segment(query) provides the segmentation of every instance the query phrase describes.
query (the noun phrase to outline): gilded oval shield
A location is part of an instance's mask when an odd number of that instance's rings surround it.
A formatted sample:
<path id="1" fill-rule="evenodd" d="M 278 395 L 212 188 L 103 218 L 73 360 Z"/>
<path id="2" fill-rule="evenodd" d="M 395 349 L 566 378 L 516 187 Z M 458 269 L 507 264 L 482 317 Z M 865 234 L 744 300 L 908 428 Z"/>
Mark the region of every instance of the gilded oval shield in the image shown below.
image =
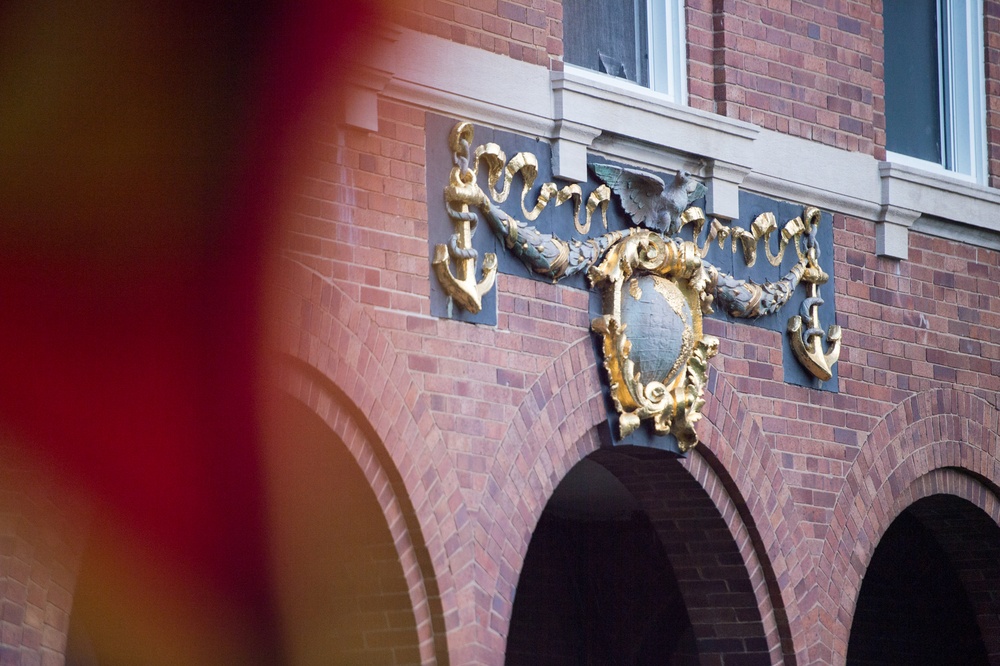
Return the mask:
<path id="1" fill-rule="evenodd" d="M 685 366 L 693 350 L 694 340 L 694 316 L 690 304 L 676 284 L 671 280 L 655 275 L 646 274 L 629 280 L 622 298 L 622 317 L 631 346 L 630 356 L 635 363 L 643 382 L 654 381 L 668 385 Z"/>

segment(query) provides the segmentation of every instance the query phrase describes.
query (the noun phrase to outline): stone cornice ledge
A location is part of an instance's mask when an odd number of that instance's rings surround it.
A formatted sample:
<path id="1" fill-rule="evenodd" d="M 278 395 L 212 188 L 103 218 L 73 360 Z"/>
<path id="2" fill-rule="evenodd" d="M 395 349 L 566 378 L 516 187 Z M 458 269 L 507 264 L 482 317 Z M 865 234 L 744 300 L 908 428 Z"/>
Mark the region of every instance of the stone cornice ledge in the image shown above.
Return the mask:
<path id="1" fill-rule="evenodd" d="M 880 209 L 880 193 L 876 162 L 871 156 L 764 129 L 754 145 L 754 163 L 752 172 L 745 179 L 743 187 L 762 195 L 800 202 L 833 212 L 837 212 L 866 219 L 876 219 Z"/>
<path id="2" fill-rule="evenodd" d="M 614 142 L 614 156 L 662 169 L 676 169 L 683 165 L 694 172 L 703 169 L 709 188 L 708 213 L 727 218 L 739 217 L 738 191 L 744 177 L 750 170 L 754 142 L 761 130 L 753 125 L 670 102 L 665 96 L 633 83 L 566 64 L 565 71 L 551 71 L 553 116 L 561 126 L 575 128 L 571 135 L 558 134 L 555 138 L 553 170 L 555 175 L 572 180 L 584 180 L 586 176 L 586 154 L 589 148 L 600 150 L 605 142 Z"/>
<path id="3" fill-rule="evenodd" d="M 378 59 L 393 69 L 393 78 L 386 87 L 385 95 L 389 98 L 415 105 L 436 113 L 481 122 L 517 133 L 551 138 L 554 132 L 551 95 L 548 83 L 549 71 L 546 67 L 524 63 L 504 56 L 400 27 L 398 38 L 392 48 L 376 54 Z"/>
<path id="4" fill-rule="evenodd" d="M 958 179 L 896 163 L 882 162 L 879 166 L 882 208 L 877 231 L 877 251 L 880 255 L 901 259 L 907 259 L 908 229 L 913 228 L 925 233 L 982 246 L 995 246 L 1000 235 L 1000 191 Z M 949 224 L 937 224 L 925 218 L 935 218 Z"/>
<path id="5" fill-rule="evenodd" d="M 565 65 L 565 71 L 551 71 L 554 117 L 684 153 L 746 165 L 750 164 L 751 144 L 760 132 L 758 126 L 671 102 L 665 96 L 633 83 L 570 65 Z"/>
<path id="6" fill-rule="evenodd" d="M 568 65 L 560 72 L 403 28 L 387 33 L 387 45 L 350 84 L 363 93 L 351 115 L 356 126 L 364 127 L 366 118 L 375 117 L 372 101 L 377 94 L 429 110 L 552 141 L 554 176 L 580 182 L 587 178 L 587 154 L 594 153 L 656 171 L 671 171 L 682 167 L 704 176 L 709 186 L 707 213 L 723 218 L 737 218 L 740 188 L 781 199 L 796 200 L 839 213 L 876 220 L 877 253 L 883 256 L 906 259 L 909 229 L 983 247 L 1000 247 L 1000 191 L 898 163 L 879 162 L 869 155 L 851 152 L 670 102 L 664 95 L 613 77 Z"/>

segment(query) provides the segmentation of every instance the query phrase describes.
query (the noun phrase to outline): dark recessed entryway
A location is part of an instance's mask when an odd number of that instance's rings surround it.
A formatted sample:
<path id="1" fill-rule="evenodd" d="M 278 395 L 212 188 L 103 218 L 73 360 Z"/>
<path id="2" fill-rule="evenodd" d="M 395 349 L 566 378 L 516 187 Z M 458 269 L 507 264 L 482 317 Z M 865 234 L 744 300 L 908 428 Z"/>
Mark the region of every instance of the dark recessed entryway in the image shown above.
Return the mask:
<path id="1" fill-rule="evenodd" d="M 863 581 L 852 626 L 846 662 L 852 666 L 895 664 L 907 666 L 953 664 L 967 666 L 991 663 L 990 649 L 981 630 L 981 623 L 995 624 L 1000 598 L 1000 528 L 981 510 L 966 500 L 948 495 L 934 495 L 914 503 L 894 520 L 877 546 Z"/>
<path id="2" fill-rule="evenodd" d="M 532 664 L 695 664 L 724 655 L 740 655 L 740 664 L 771 664 L 755 596 L 738 548 L 712 500 L 675 457 L 660 451 L 622 447 L 597 452 L 576 465 L 555 490 L 532 536 L 516 592 L 506 655 L 507 665 Z"/>

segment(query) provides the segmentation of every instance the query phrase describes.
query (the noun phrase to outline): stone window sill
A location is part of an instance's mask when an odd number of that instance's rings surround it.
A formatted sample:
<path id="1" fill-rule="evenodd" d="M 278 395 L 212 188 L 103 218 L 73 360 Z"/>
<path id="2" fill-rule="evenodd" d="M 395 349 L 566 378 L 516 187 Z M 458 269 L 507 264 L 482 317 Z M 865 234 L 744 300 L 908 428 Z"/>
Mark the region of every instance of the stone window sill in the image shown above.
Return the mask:
<path id="1" fill-rule="evenodd" d="M 979 245 L 995 246 L 1000 235 L 1000 191 L 964 179 L 895 162 L 881 162 L 878 166 L 881 189 L 881 211 L 876 240 L 878 255 L 901 259 L 907 259 L 908 232 L 912 228 L 919 231 Z"/>

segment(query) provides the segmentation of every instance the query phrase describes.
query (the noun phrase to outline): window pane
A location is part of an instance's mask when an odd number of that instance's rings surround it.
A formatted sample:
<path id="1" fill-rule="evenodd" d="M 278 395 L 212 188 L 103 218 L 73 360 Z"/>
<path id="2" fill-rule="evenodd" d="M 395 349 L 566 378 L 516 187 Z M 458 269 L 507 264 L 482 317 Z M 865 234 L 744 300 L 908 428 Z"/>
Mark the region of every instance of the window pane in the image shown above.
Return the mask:
<path id="1" fill-rule="evenodd" d="M 946 67 L 944 71 L 945 145 L 946 164 L 947 168 L 979 178 L 985 171 L 982 161 L 982 147 L 985 142 L 982 118 L 984 114 L 984 98 L 982 34 L 983 19 L 981 11 L 982 5 L 979 0 L 950 0 L 943 16 L 943 38 Z"/>
<path id="2" fill-rule="evenodd" d="M 938 163 L 942 162 L 941 139 L 940 94 L 937 6 L 936 0 L 884 0 L 883 7 L 885 46 L 885 91 L 887 150 Z"/>
<path id="3" fill-rule="evenodd" d="M 622 77 L 648 87 L 646 0 L 563 0 L 563 16 L 565 61 L 576 65 Z"/>

